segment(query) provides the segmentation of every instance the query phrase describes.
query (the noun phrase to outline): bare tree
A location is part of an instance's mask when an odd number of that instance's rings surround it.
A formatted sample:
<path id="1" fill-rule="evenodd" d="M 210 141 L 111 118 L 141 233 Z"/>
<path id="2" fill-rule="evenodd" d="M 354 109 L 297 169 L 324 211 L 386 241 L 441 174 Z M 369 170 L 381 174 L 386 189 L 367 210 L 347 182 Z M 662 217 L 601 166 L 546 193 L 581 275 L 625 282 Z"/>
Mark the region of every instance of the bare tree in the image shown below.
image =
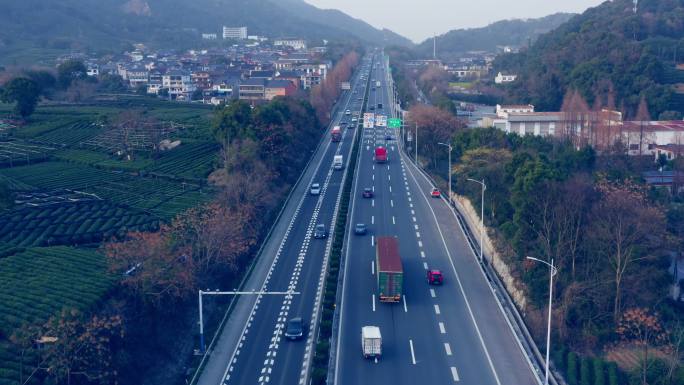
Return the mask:
<path id="1" fill-rule="evenodd" d="M 592 251 L 596 253 L 610 265 L 613 274 L 614 294 L 613 314 L 615 322 L 618 322 L 622 308 L 623 283 L 626 276 L 639 261 L 655 258 L 665 227 L 664 215 L 660 209 L 650 204 L 647 200 L 644 192 L 640 191 L 636 186 L 628 182 L 622 185 L 616 185 L 601 181 L 597 188 L 601 196 L 592 209 L 589 237 L 593 244 Z"/>

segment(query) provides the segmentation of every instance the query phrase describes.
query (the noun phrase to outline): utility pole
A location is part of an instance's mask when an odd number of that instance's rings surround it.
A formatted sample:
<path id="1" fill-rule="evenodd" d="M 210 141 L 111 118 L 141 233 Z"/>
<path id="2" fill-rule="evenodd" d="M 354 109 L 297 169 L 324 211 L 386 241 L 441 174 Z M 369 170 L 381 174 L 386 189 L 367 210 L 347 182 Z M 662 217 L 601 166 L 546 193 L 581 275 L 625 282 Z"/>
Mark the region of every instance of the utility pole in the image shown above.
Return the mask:
<path id="1" fill-rule="evenodd" d="M 451 154 L 453 149 L 453 145 L 440 142 L 437 144 L 440 145 L 447 147 L 449 152 L 448 155 L 448 161 L 449 165 L 448 170 L 448 201 L 450 205 L 451 203 L 452 191 L 452 173 Z"/>
<path id="2" fill-rule="evenodd" d="M 436 59 L 436 34 L 433 34 L 433 59 Z"/>

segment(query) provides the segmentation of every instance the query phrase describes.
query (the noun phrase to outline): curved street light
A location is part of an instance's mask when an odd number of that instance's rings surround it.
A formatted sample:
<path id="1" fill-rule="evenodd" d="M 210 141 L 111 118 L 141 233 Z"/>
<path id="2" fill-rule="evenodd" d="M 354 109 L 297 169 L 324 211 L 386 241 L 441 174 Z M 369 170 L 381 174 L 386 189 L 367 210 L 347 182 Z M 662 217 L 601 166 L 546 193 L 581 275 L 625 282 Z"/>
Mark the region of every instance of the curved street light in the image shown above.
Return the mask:
<path id="1" fill-rule="evenodd" d="M 545 380 L 545 385 L 548 385 L 549 377 L 549 365 L 550 343 L 551 322 L 552 312 L 553 279 L 553 277 L 557 274 L 558 270 L 554 265 L 554 261 L 552 258 L 550 263 L 546 261 L 536 258 L 527 256 L 526 259 L 527 259 L 542 263 L 548 266 L 550 270 L 549 297 L 548 312 L 547 335 L 546 345 Z"/>

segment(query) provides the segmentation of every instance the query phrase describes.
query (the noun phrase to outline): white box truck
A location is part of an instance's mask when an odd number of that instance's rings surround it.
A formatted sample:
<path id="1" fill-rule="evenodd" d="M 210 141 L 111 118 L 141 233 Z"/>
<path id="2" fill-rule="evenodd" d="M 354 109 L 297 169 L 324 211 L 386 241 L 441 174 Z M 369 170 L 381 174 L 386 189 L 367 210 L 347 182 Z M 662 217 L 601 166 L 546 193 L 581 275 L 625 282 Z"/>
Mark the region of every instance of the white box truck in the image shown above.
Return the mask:
<path id="1" fill-rule="evenodd" d="M 341 155 L 335 155 L 333 161 L 333 168 L 336 170 L 342 170 L 344 166 L 343 161 L 343 156 Z"/>
<path id="2" fill-rule="evenodd" d="M 376 326 L 362 326 L 361 336 L 362 350 L 365 358 L 373 357 L 376 358 L 381 356 L 382 350 L 382 341 L 381 337 L 380 328 Z"/>

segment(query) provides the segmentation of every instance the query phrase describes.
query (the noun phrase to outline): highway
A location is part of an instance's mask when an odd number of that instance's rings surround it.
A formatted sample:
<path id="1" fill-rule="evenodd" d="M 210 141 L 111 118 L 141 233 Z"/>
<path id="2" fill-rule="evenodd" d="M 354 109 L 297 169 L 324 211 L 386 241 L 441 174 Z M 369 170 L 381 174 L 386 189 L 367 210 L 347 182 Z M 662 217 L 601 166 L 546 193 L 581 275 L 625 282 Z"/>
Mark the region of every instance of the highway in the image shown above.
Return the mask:
<path id="1" fill-rule="evenodd" d="M 338 206 L 345 171 L 333 170 L 332 165 L 334 155 L 343 155 L 345 164 L 349 161 L 355 129 L 344 129 L 342 142 L 330 142 L 330 129 L 341 122 L 350 122 L 354 113 L 361 113 L 367 80 L 360 79 L 361 71 L 356 71 L 351 82 L 352 89 L 343 93 L 331 123 L 324 137 L 277 221 L 250 276 L 243 289 L 247 291 L 294 291 L 300 293 L 292 296 L 276 295 L 240 295 L 221 334 L 213 346 L 197 384 L 201 385 L 236 384 L 303 384 L 312 353 L 313 333 L 305 333 L 303 340 L 290 342 L 282 334 L 288 320 L 294 317 L 302 317 L 309 329 L 312 327 L 321 293 L 332 238 L 314 239 L 312 233 L 317 224 L 324 224 L 332 234 L 333 218 Z M 321 195 L 309 195 L 309 187 L 314 183 L 321 183 Z"/>
<path id="2" fill-rule="evenodd" d="M 341 385 L 368 384 L 441 384 L 458 383 L 484 385 L 536 385 L 540 382 L 528 361 L 460 228 L 452 210 L 443 199 L 430 197 L 431 183 L 400 150 L 397 130 L 383 127 L 364 129 L 352 197 L 343 274 L 343 291 L 340 300 L 339 331 L 335 362 L 334 383 Z M 375 255 L 375 239 L 380 236 L 395 236 L 399 240 L 404 272 L 404 297 L 400 303 L 380 303 L 377 297 Z M 369 105 L 375 104 L 376 110 L 372 112 L 396 116 L 391 98 L 387 60 L 377 53 L 371 80 L 381 80 L 383 86 L 369 95 Z M 360 335 L 361 327 L 367 325 L 380 326 L 384 353 L 378 361 L 364 359 L 361 352 Z M 426 281 L 427 268 L 441 270 L 444 275 L 444 286 L 429 286 Z M 389 162 L 385 164 L 374 163 L 374 147 L 383 144 L 388 148 Z M 353 225 L 364 222 L 370 231 L 365 235 L 353 235 Z M 374 198 L 362 198 L 363 188 L 373 188 Z M 384 107 L 377 110 L 378 103 Z"/>

